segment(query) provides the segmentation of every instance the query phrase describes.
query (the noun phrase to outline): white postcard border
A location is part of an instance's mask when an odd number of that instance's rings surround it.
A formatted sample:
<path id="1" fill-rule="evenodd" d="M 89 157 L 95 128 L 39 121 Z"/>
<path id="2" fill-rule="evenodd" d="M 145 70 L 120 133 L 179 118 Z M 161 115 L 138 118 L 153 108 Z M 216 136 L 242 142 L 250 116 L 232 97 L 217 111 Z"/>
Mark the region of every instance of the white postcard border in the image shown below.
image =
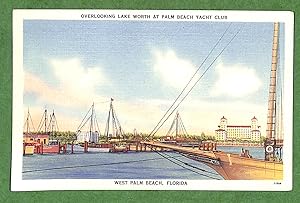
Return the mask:
<path id="1" fill-rule="evenodd" d="M 228 11 L 206 10 L 106 10 L 72 10 L 54 9 L 50 10 L 40 9 L 18 9 L 13 11 L 13 98 L 12 149 L 11 186 L 11 191 L 28 191 L 51 190 L 235 190 L 258 191 L 288 191 L 292 189 L 292 162 L 293 156 L 292 152 L 293 118 L 293 50 L 294 16 L 293 12 L 287 11 Z M 114 20 L 161 21 L 199 21 L 230 22 L 281 22 L 285 24 L 285 40 L 284 38 L 285 54 L 284 91 L 283 103 L 285 108 L 284 123 L 285 135 L 291 135 L 285 137 L 284 154 L 285 159 L 284 168 L 284 180 L 276 181 L 262 180 L 264 181 L 234 180 L 185 180 L 188 185 L 167 185 L 167 181 L 174 181 L 172 180 L 158 180 L 163 182 L 163 185 L 133 185 L 129 184 L 123 185 L 115 185 L 114 180 L 98 179 L 56 179 L 34 180 L 22 180 L 22 164 L 23 160 L 22 143 L 23 103 L 24 75 L 23 74 L 23 21 L 24 19 L 55 20 Z M 125 15 L 129 14 L 170 15 L 212 15 L 211 19 L 153 19 L 138 19 L 96 18 L 100 14 L 106 14 Z M 83 18 L 88 15 L 95 16 L 90 18 Z M 146 181 L 157 181 L 153 180 L 136 179 Z M 221 16 L 226 16 L 226 19 L 221 19 Z M 131 181 L 131 179 L 127 180 L 122 181 Z"/>

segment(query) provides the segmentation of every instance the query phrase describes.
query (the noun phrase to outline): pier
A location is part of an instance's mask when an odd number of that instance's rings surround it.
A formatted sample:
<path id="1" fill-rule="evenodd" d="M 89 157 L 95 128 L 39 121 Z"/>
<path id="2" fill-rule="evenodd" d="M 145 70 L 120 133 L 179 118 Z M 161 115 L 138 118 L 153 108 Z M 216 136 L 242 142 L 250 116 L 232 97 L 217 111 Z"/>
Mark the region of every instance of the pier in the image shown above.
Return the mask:
<path id="1" fill-rule="evenodd" d="M 140 143 L 149 147 L 158 147 L 162 149 L 170 149 L 177 152 L 181 153 L 190 158 L 204 163 L 215 170 L 217 172 L 226 180 L 281 180 L 283 177 L 283 166 L 282 162 L 278 162 L 261 160 L 255 159 L 248 157 L 244 157 L 238 154 L 227 153 L 220 151 L 218 151 L 212 148 L 208 148 L 205 150 L 188 148 L 169 144 L 166 144 L 158 142 L 145 141 Z"/>
<path id="2" fill-rule="evenodd" d="M 158 148 L 162 150 L 171 150 L 182 153 L 191 154 L 191 155 L 203 157 L 212 159 L 217 161 L 217 158 L 212 151 L 208 151 L 200 150 L 197 148 L 183 147 L 176 145 L 169 144 L 165 144 L 160 142 L 143 141 L 142 143 L 141 141 L 141 145 L 144 145 L 144 148 L 148 147 L 149 148 Z"/>

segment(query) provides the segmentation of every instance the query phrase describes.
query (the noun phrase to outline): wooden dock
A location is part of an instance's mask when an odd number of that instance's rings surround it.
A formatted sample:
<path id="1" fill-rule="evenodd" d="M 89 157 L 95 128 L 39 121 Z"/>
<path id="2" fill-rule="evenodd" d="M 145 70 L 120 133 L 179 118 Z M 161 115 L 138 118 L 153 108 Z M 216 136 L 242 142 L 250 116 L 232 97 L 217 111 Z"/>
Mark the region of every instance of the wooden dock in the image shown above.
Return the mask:
<path id="1" fill-rule="evenodd" d="M 217 172 L 226 180 L 283 180 L 283 162 L 277 162 L 261 160 L 256 159 L 252 158 L 242 157 L 237 154 L 226 153 L 221 151 L 214 150 L 210 151 L 206 151 L 198 149 L 189 148 L 168 144 L 157 142 L 144 141 L 140 143 L 146 147 L 154 147 L 162 149 L 170 149 L 184 154 L 190 158 L 203 163 L 214 169 Z"/>

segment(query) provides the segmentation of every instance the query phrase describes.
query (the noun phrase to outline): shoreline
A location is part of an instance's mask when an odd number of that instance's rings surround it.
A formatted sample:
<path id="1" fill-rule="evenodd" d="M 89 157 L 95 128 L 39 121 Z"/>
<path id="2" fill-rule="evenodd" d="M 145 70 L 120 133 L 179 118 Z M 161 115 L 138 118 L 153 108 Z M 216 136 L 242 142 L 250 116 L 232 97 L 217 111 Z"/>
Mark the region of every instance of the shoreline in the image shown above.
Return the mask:
<path id="1" fill-rule="evenodd" d="M 264 146 L 259 144 L 249 144 L 251 145 L 247 144 L 221 144 L 217 143 L 217 147 L 251 147 L 249 148 L 254 147 L 252 148 L 256 147 L 260 148 L 264 148 Z"/>

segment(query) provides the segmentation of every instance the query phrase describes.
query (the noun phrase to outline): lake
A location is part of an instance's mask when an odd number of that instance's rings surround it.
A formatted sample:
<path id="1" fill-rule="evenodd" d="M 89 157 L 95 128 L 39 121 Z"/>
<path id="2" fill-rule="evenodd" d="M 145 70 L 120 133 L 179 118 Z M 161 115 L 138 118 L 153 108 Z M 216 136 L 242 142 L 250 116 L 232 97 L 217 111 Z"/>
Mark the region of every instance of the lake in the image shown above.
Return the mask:
<path id="1" fill-rule="evenodd" d="M 83 149 L 75 145 L 74 150 L 75 154 L 66 153 L 68 154 L 51 154 L 24 156 L 23 159 L 23 179 L 27 180 L 36 179 L 189 179 L 193 180 L 214 179 L 224 179 L 210 168 L 203 163 L 187 158 L 180 154 L 175 152 L 138 152 L 116 153 L 82 153 Z M 244 149 L 249 149 L 251 155 L 255 158 L 264 159 L 264 148 L 252 147 L 250 148 L 244 147 Z M 241 147 L 218 147 L 218 149 L 227 152 L 240 154 Z"/>

